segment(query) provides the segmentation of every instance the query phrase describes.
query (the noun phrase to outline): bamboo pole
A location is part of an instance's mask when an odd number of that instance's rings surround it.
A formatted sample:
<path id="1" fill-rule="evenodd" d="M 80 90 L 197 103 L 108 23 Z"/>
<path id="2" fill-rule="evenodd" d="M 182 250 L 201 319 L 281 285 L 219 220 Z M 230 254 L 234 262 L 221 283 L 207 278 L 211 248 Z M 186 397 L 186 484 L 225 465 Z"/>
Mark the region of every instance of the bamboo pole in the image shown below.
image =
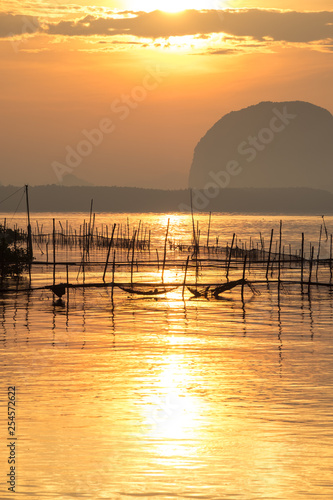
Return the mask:
<path id="1" fill-rule="evenodd" d="M 330 283 L 332 283 L 332 273 L 333 269 L 332 264 L 332 249 L 333 251 L 332 244 L 332 234 L 331 236 L 330 253 Z"/>
<path id="2" fill-rule="evenodd" d="M 311 282 L 312 274 L 313 261 L 314 251 L 314 246 L 312 246 L 311 251 L 310 262 L 309 267 L 309 271 L 308 288 L 308 293 L 310 293 Z"/>
<path id="3" fill-rule="evenodd" d="M 91 199 L 90 210 L 89 223 L 89 227 L 87 232 L 90 238 L 91 233 L 92 223 L 93 206 L 93 199 Z"/>
<path id="4" fill-rule="evenodd" d="M 261 247 L 262 253 L 264 250 L 264 241 L 262 235 L 262 234 L 263 233 L 259 232 L 260 237 Z"/>
<path id="5" fill-rule="evenodd" d="M 158 270 L 158 272 L 160 268 L 159 261 L 159 256 L 158 249 L 156 249 L 157 260 Z"/>
<path id="6" fill-rule="evenodd" d="M 302 238 L 301 255 L 301 285 L 303 288 L 304 272 L 304 232 L 302 232 Z"/>
<path id="7" fill-rule="evenodd" d="M 208 231 L 207 234 L 207 248 L 209 252 L 209 240 L 210 234 L 211 218 L 211 212 L 210 210 L 209 215 Z"/>
<path id="8" fill-rule="evenodd" d="M 115 273 L 115 259 L 116 253 L 114 249 L 113 261 L 112 270 L 112 281 L 111 296 L 112 304 L 113 302 L 114 285 Z"/>
<path id="9" fill-rule="evenodd" d="M 192 223 L 193 239 L 193 243 L 196 253 L 197 251 L 197 247 L 196 234 L 194 218 L 193 210 L 192 193 L 192 188 L 190 191 L 190 199 L 191 213 Z"/>
<path id="10" fill-rule="evenodd" d="M 55 280 L 56 262 L 56 250 L 55 233 L 55 220 L 53 217 L 53 285 L 55 284 Z"/>
<path id="11" fill-rule="evenodd" d="M 141 218 L 139 221 L 137 233 L 137 239 L 136 246 L 137 244 L 137 249 L 139 248 L 140 238 L 140 234 L 141 222 Z"/>
<path id="12" fill-rule="evenodd" d="M 233 236 L 231 245 L 228 257 L 228 261 L 226 277 L 228 281 L 229 272 L 231 261 L 233 247 L 235 239 L 235 233 L 233 233 Z"/>
<path id="13" fill-rule="evenodd" d="M 91 241 L 93 241 L 93 238 L 95 226 L 95 217 L 96 215 L 94 211 L 92 219 L 91 237 Z M 97 234 L 98 230 L 96 227 L 96 232 L 97 240 L 98 242 L 98 236 Z"/>
<path id="14" fill-rule="evenodd" d="M 321 248 L 322 230 L 322 224 L 320 227 L 320 233 L 318 247 L 317 259 L 316 274 L 316 281 L 318 281 L 318 277 L 319 263 Z"/>
<path id="15" fill-rule="evenodd" d="M 85 249 L 83 249 L 82 267 L 83 279 L 83 283 L 85 283 Z"/>
<path id="16" fill-rule="evenodd" d="M 245 254 L 243 266 L 243 272 L 242 279 L 245 280 L 246 271 L 247 255 Z M 241 291 L 241 296 L 243 303 L 244 301 L 244 287 L 245 281 L 243 281 Z"/>
<path id="17" fill-rule="evenodd" d="M 30 262 L 33 260 L 33 256 L 32 237 L 31 231 L 30 216 L 29 198 L 28 189 L 28 185 L 25 185 L 26 201 L 27 214 L 28 222 L 27 231 L 28 229 L 28 237 L 27 241 L 28 249 L 28 254 Z M 6 227 L 6 222 L 5 220 L 4 226 Z"/>
<path id="18" fill-rule="evenodd" d="M 182 292 L 182 297 L 184 300 L 184 295 L 185 291 L 186 281 L 188 266 L 189 260 L 189 256 L 187 256 L 186 265 L 185 267 L 184 278 Z"/>
<path id="19" fill-rule="evenodd" d="M 132 252 L 131 269 L 131 286 L 133 282 L 133 272 L 134 264 L 135 246 L 136 234 L 137 234 L 135 229 L 132 241 Z"/>
<path id="20" fill-rule="evenodd" d="M 164 275 L 166 259 L 167 245 L 167 241 L 169 229 L 170 219 L 168 219 L 167 227 L 166 232 L 164 246 L 163 267 L 162 265 L 162 284 L 164 281 Z"/>
<path id="21" fill-rule="evenodd" d="M 282 220 L 280 220 L 279 238 L 279 245 L 278 262 L 278 281 L 280 281 L 281 273 L 281 255 L 282 237 Z"/>
<path id="22" fill-rule="evenodd" d="M 113 242 L 114 234 L 116 226 L 116 223 L 114 223 L 110 240 L 108 249 L 107 256 L 104 269 L 103 278 L 104 283 L 105 281 L 105 277 L 108 265 L 109 258 L 111 249 Z"/>
<path id="23" fill-rule="evenodd" d="M 271 258 L 271 254 L 273 238 L 274 230 L 272 227 L 271 232 L 270 242 L 269 249 L 268 258 L 266 272 L 266 279 L 268 280 L 269 269 Z"/>

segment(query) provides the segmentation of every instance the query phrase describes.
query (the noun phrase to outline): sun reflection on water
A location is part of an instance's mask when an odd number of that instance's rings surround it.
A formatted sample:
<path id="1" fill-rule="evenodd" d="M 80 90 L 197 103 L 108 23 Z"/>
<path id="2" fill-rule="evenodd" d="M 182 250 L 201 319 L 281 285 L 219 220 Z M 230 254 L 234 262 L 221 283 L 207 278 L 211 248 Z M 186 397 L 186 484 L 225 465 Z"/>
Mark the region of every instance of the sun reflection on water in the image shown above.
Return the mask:
<path id="1" fill-rule="evenodd" d="M 175 466 L 179 460 L 183 462 L 184 456 L 184 446 L 186 450 L 186 457 L 194 456 L 197 448 L 192 444 L 198 440 L 200 433 L 200 426 L 199 421 L 200 407 L 199 400 L 187 390 L 193 383 L 193 375 L 189 372 L 189 368 L 183 355 L 175 354 L 168 354 L 162 361 L 163 367 L 154 384 L 151 395 L 147 396 L 141 403 L 141 407 L 143 416 L 142 437 L 151 440 L 152 450 L 158 461 L 162 461 L 167 457 L 174 457 L 170 466 Z M 190 447 L 187 443 L 192 443 Z"/>

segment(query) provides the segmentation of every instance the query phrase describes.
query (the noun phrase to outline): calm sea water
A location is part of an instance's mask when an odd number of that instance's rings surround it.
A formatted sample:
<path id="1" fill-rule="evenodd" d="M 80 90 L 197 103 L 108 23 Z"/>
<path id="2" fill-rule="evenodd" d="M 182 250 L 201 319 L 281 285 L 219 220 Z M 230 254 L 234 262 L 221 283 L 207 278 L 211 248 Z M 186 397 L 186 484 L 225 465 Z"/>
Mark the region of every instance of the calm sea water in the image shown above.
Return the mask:
<path id="1" fill-rule="evenodd" d="M 14 498 L 31 499 L 172 499 L 176 498 L 242 500 L 267 499 L 331 499 L 333 495 L 333 415 L 332 408 L 333 362 L 333 292 L 327 288 L 313 287 L 311 294 L 302 294 L 299 285 L 285 285 L 279 293 L 275 284 L 257 285 L 261 293 L 255 296 L 247 289 L 243 303 L 238 288 L 223 295 L 221 300 L 191 299 L 187 293 L 183 301 L 181 288 L 157 298 L 131 296 L 116 289 L 112 308 L 109 288 L 71 289 L 68 302 L 58 306 L 48 290 L 3 294 L 0 298 L 0 472 L 0 496 L 2 500 Z M 213 215 L 210 237 L 225 245 L 236 232 L 239 242 L 259 241 L 259 232 L 268 244 L 271 227 L 278 231 L 280 217 Z M 190 243 L 192 224 L 189 215 L 165 214 L 130 214 L 130 228 L 141 224 L 152 230 L 152 254 L 157 249 L 162 252 L 167 221 L 170 217 L 170 239 Z M 285 248 L 299 249 L 303 230 L 307 245 L 318 243 L 321 217 L 282 217 Z M 7 389 L 10 385 L 16 387 L 16 495 L 7 490 L 8 471 Z M 90 214 L 32 214 L 32 224 L 50 233 L 53 218 L 76 229 Z M 127 214 L 97 214 L 96 225 L 119 223 L 127 226 Z M 51 269 L 41 265 L 31 279 L 33 286 L 51 284 Z M 208 215 L 199 215 L 198 219 L 202 242 L 206 240 Z M 58 260 L 77 260 L 78 252 L 58 249 Z M 160 272 L 142 268 L 138 273 L 139 278 L 158 279 Z M 87 269 L 86 281 L 101 281 L 100 271 Z M 181 281 L 182 272 L 171 268 L 165 278 Z M 105 261 L 106 249 L 92 252 L 91 259 Z M 45 247 L 35 247 L 35 258 L 46 260 Z M 18 214 L 9 223 L 25 224 L 24 214 Z M 333 232 L 333 217 L 325 219 L 328 234 Z M 167 251 L 170 258 L 185 258 L 175 252 Z M 59 269 L 56 280 L 64 280 L 64 269 Z M 76 281 L 77 270 L 70 272 L 70 281 Z M 323 239 L 322 256 L 329 251 Z"/>

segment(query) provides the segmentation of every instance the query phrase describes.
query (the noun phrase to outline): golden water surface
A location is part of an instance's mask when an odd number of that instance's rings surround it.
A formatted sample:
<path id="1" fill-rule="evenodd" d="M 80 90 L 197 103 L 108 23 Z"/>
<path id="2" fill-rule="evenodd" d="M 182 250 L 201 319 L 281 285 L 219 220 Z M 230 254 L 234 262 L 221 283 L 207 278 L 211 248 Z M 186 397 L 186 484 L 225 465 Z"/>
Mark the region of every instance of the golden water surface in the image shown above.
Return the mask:
<path id="1" fill-rule="evenodd" d="M 311 294 L 302 294 L 299 285 L 284 285 L 279 294 L 276 284 L 261 284 L 259 296 L 246 291 L 244 303 L 237 288 L 223 295 L 221 300 L 193 299 L 187 292 L 183 301 L 181 288 L 157 298 L 132 296 L 116 289 L 112 308 L 110 289 L 93 288 L 70 290 L 69 303 L 56 304 L 49 289 L 0 295 L 0 439 L 0 496 L 2 500 L 16 498 L 29 499 L 172 499 L 177 498 L 238 500 L 271 499 L 291 500 L 321 498 L 327 500 L 333 497 L 332 397 L 333 367 L 333 293 L 327 288 L 313 287 Z M 279 217 L 219 216 L 212 221 L 212 231 L 229 241 L 234 230 L 245 239 L 262 231 L 266 237 L 270 228 L 278 224 Z M 8 457 L 7 386 L 16 386 L 16 472 L 16 494 L 7 490 Z M 316 242 L 320 224 L 317 218 L 290 218 L 285 223 L 286 232 L 297 247 L 300 233 L 304 230 Z M 134 216 L 156 228 L 154 244 L 162 249 L 167 216 L 140 215 Z M 171 237 L 190 238 L 191 220 L 170 216 Z M 35 282 L 50 284 L 51 272 L 46 267 L 40 269 Z M 82 216 L 60 215 L 75 225 Z M 104 214 L 98 218 L 113 223 L 116 216 Z M 169 270 L 168 278 L 172 280 L 178 273 Z M 44 215 L 46 224 L 50 223 L 50 215 Z M 101 261 L 105 260 L 105 251 L 101 252 Z M 333 228 L 333 219 L 326 223 Z"/>

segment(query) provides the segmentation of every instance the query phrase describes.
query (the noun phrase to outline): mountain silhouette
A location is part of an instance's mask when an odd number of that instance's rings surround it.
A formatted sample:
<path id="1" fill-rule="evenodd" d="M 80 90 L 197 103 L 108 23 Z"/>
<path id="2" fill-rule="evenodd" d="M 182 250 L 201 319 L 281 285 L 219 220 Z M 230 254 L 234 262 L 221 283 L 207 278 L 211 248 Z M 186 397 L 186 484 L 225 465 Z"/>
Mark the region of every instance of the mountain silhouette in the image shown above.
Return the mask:
<path id="1" fill-rule="evenodd" d="M 333 178 L 332 174 L 333 158 L 333 117 L 329 111 L 307 102 L 297 101 L 263 102 L 238 111 L 234 111 L 221 118 L 198 143 L 195 149 L 189 179 L 189 187 L 206 190 L 208 198 L 214 198 L 214 187 L 225 188 L 272 188 L 301 187 L 323 189 L 333 192 Z"/>

